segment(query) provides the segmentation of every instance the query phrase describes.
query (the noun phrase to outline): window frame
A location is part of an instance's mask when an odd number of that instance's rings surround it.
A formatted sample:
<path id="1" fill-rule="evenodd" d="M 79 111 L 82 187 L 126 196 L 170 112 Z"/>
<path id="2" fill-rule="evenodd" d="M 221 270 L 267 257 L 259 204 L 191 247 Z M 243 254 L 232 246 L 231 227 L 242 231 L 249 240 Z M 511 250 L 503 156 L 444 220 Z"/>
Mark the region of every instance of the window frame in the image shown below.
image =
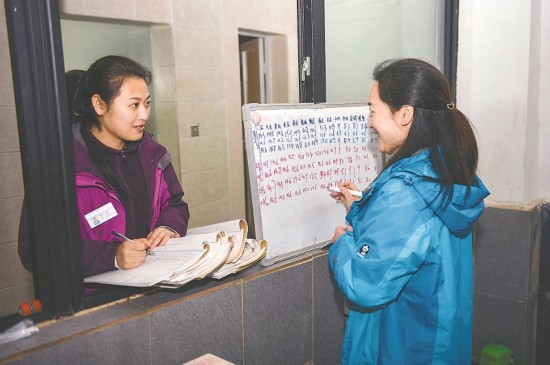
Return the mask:
<path id="1" fill-rule="evenodd" d="M 47 319 L 73 314 L 77 311 L 142 292 L 144 288 L 108 288 L 93 295 L 85 295 L 83 279 L 82 249 L 80 243 L 79 225 L 76 202 L 71 132 L 70 128 L 58 1 L 54 0 L 5 0 L 5 5 L 17 116 L 26 204 L 30 229 L 35 295 L 42 303 L 43 311 L 38 318 Z M 324 0 L 298 0 L 298 63 L 300 68 L 305 57 L 310 57 L 310 75 L 300 82 L 300 103 L 320 103 L 326 101 L 326 90 Z M 453 100 L 456 94 L 456 72 L 459 0 L 446 1 L 445 18 L 444 73 L 450 81 Z"/>
<path id="2" fill-rule="evenodd" d="M 66 85 L 59 9 L 57 0 L 5 0 L 5 8 L 18 127 L 26 209 L 33 270 L 34 296 L 42 303 L 42 312 L 33 317 L 38 321 L 70 315 L 81 310 L 97 306 L 136 294 L 154 290 L 153 288 L 115 287 L 104 287 L 91 293 L 86 293 L 84 288 L 82 250 L 74 178 L 74 162 Z"/>
<path id="3" fill-rule="evenodd" d="M 298 80 L 299 84 L 299 99 L 300 103 L 319 103 L 326 102 L 326 74 L 325 51 L 325 29 L 324 0 L 298 0 L 298 76 L 301 77 L 303 63 L 306 57 L 309 57 L 309 69 L 310 75 L 305 77 L 305 81 Z"/>
<path id="4" fill-rule="evenodd" d="M 444 29 L 444 59 L 443 72 L 447 79 L 450 85 L 451 97 L 452 101 L 456 102 L 457 65 L 458 43 L 458 33 L 459 11 L 459 0 L 449 0 L 445 2 Z"/>
<path id="5" fill-rule="evenodd" d="M 58 4 L 56 0 L 35 1 L 31 0 L 5 0 L 5 6 L 16 108 L 25 196 L 24 201 L 26 208 L 32 256 L 35 297 L 43 303 L 40 317 L 49 318 L 71 314 L 82 305 L 84 294 L 81 245 L 73 243 L 80 241 L 73 168 L 73 157 L 64 69 Z"/>
<path id="6" fill-rule="evenodd" d="M 305 57 L 310 57 L 310 76 L 305 78 L 304 82 L 300 82 L 299 94 L 301 103 L 317 103 L 326 102 L 326 78 L 325 45 L 325 21 L 324 0 L 298 0 L 298 63 L 299 67 L 298 75 L 300 75 L 302 62 Z M 443 73 L 449 81 L 452 100 L 456 102 L 456 76 L 457 66 L 458 32 L 459 0 L 449 0 L 444 2 L 443 64 Z"/>

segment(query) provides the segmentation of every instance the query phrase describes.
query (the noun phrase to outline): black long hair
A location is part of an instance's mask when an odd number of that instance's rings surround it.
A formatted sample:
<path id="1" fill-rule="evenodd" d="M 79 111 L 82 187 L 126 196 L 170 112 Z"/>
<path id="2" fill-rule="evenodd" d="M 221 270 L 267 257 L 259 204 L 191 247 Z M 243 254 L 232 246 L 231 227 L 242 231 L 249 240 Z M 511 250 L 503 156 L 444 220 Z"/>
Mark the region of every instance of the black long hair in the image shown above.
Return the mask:
<path id="1" fill-rule="evenodd" d="M 121 56 L 109 55 L 96 60 L 87 71 L 81 70 L 71 70 L 66 73 L 66 80 L 71 124 L 79 123 L 82 128 L 90 130 L 93 126 L 101 130 L 99 119 L 92 104 L 92 96 L 98 94 L 108 107 L 119 94 L 124 81 L 130 78 L 141 78 L 148 86 L 151 82 L 152 74 L 148 69 L 133 60 Z M 127 195 L 126 190 L 111 171 L 94 155 L 90 154 L 91 160 L 111 186 L 120 194 Z"/>
<path id="2" fill-rule="evenodd" d="M 378 82 L 380 99 L 389 106 L 392 112 L 397 112 L 403 105 L 410 105 L 414 107 L 413 121 L 408 135 L 404 143 L 400 148 L 387 162 L 385 169 L 400 160 L 413 155 L 421 149 L 428 149 L 433 167 L 443 188 L 444 201 L 449 202 L 453 192 L 453 184 L 461 184 L 469 187 L 476 184 L 476 173 L 478 161 L 478 147 L 473 129 L 469 120 L 455 105 L 451 98 L 449 83 L 445 77 L 436 67 L 422 60 L 408 58 L 404 59 L 384 61 L 376 66 L 373 72 L 373 79 Z"/>

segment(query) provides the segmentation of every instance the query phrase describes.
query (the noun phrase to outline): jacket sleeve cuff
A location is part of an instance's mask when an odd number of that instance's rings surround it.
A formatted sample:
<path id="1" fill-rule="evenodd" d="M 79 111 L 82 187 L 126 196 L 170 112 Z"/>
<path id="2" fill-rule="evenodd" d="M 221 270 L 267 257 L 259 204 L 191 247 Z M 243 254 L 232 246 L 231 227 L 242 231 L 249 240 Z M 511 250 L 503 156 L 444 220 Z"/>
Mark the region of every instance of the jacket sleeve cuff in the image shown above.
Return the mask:
<path id="1" fill-rule="evenodd" d="M 157 227 L 158 228 L 164 228 L 169 230 L 176 234 L 179 234 L 176 230 L 168 226 L 162 225 Z"/>

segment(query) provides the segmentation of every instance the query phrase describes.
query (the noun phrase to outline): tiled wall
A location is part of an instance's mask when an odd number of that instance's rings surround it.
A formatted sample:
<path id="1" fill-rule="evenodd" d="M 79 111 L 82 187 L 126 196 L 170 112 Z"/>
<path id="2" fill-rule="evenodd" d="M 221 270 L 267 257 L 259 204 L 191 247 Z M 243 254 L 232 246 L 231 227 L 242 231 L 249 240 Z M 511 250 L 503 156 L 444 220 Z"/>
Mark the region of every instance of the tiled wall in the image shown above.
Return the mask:
<path id="1" fill-rule="evenodd" d="M 544 204 L 541 208 L 541 236 L 540 259 L 539 291 L 538 292 L 537 321 L 537 339 L 536 356 L 537 364 L 541 365 L 546 364 L 550 364 L 550 337 L 550 251 L 550 204 Z"/>
<path id="2" fill-rule="evenodd" d="M 256 364 L 269 365 L 292 364 L 301 365 L 311 363 L 318 365 L 338 363 L 344 327 L 343 298 L 332 281 L 325 251 L 264 269 L 256 266 L 240 277 L 227 279 L 221 283 L 213 281 L 203 281 L 189 285 L 179 292 L 162 292 L 132 300 L 89 313 L 71 317 L 43 327 L 39 333 L 11 344 L 0 346 L 0 360 L 12 364 L 72 364 L 76 363 L 141 364 L 181 364 L 208 352 L 238 364 Z"/>
<path id="3" fill-rule="evenodd" d="M 541 222 L 541 211 L 539 205 L 514 208 L 487 207 L 476 226 L 474 253 L 475 265 L 474 284 L 473 355 L 478 358 L 483 347 L 490 343 L 500 343 L 511 349 L 516 357 L 516 364 L 534 364 L 535 358 L 536 309 L 539 275 L 539 261 Z"/>
<path id="4" fill-rule="evenodd" d="M 46 364 L 54 359 L 59 363 L 72 363 L 82 358 L 85 363 L 125 363 L 130 355 L 132 363 L 163 364 L 179 364 L 209 351 L 238 364 L 305 364 L 311 361 L 317 364 L 337 364 L 345 324 L 343 297 L 334 282 L 328 264 L 326 251 L 312 254 L 265 268 L 257 265 L 244 273 L 220 282 L 205 280 L 190 284 L 175 292 L 163 292 L 122 303 L 89 313 L 82 313 L 43 327 L 37 335 L 0 347 L 0 358 L 13 364 Z M 521 208 L 488 207 L 476 225 L 475 246 L 473 357 L 478 361 L 483 347 L 490 343 L 500 343 L 511 349 L 515 356 L 516 364 L 546 364 L 544 357 L 536 358 L 537 291 L 539 279 L 539 256 L 541 237 L 541 205 Z M 544 225 L 549 224 L 547 212 Z"/>
<path id="5" fill-rule="evenodd" d="M 0 347 L 0 358 L 15 364 L 43 364 L 55 360 L 59 363 L 70 363 L 83 358 L 86 363 L 125 363 L 130 355 L 132 363 L 179 364 L 207 352 L 212 352 L 238 364 L 305 364 L 312 360 L 315 364 L 337 364 L 345 323 L 343 297 L 333 280 L 324 250 L 317 253 L 264 268 L 258 265 L 239 275 L 221 282 L 204 280 L 189 285 L 176 292 L 161 292 L 88 313 L 82 313 L 43 327 L 37 335 Z M 500 343 L 511 349 L 517 364 L 548 364 L 543 351 L 539 351 L 540 357 L 536 359 L 537 301 L 539 277 L 539 257 L 541 237 L 541 205 L 519 208 L 487 207 L 476 226 L 475 241 L 474 310 L 473 352 L 474 360 L 479 360 L 482 348 L 489 343 Z M 544 224 L 549 224 L 547 211 Z"/>
<path id="6" fill-rule="evenodd" d="M 241 127 L 240 73 L 238 35 L 239 30 L 261 34 L 279 51 L 273 61 L 272 102 L 298 102 L 296 1 L 292 0 L 271 1 L 267 0 L 158 0 L 59 0 L 60 14 L 71 18 L 90 17 L 99 20 L 140 22 L 151 25 L 153 64 L 158 140 L 167 147 L 172 155 L 176 170 L 181 172 L 181 180 L 191 212 L 190 227 L 245 217 L 243 150 Z M 18 304 L 33 297 L 32 276 L 21 267 L 17 252 L 17 232 L 23 191 L 15 106 L 4 4 L 3 0 L 0 12 L 0 123 L 0 172 L 3 180 L 0 192 L 0 213 L 3 218 L 0 223 L 0 316 L 15 312 Z M 200 136 L 191 138 L 190 129 L 191 124 L 199 124 Z"/>
<path id="7" fill-rule="evenodd" d="M 172 29 L 170 25 L 160 25 L 151 27 L 150 31 L 151 35 L 151 46 L 153 65 L 153 79 L 156 119 L 155 127 L 157 140 L 164 145 L 171 154 L 174 167 L 177 173 L 181 176 L 181 172 L 178 119 L 175 95 L 175 62 L 172 44 L 173 44 Z"/>
<path id="8" fill-rule="evenodd" d="M 17 311 L 17 305 L 26 298 L 32 297 L 33 290 L 32 281 L 32 275 L 21 266 L 17 251 L 17 243 L 19 219 L 23 197 L 22 171 L 21 167 L 15 103 L 12 76 L 4 2 L 0 7 L 0 140 L 0 175 L 2 179 L 0 191 L 0 240 L 0 316 Z"/>

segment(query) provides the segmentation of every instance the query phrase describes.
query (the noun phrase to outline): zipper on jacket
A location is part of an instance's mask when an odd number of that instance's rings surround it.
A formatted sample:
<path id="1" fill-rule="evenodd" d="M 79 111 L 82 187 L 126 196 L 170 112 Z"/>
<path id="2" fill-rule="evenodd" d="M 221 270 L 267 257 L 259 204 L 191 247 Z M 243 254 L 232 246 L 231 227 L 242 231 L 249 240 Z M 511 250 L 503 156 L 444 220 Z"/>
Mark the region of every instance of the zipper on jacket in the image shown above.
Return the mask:
<path id="1" fill-rule="evenodd" d="M 147 178 L 149 182 L 152 182 L 152 184 L 148 183 L 146 185 L 147 196 L 150 197 L 150 210 L 148 218 L 151 226 L 155 215 L 155 201 L 157 188 L 156 185 L 156 166 L 154 166 L 154 158 L 149 161 L 148 175 Z M 151 231 L 154 227 L 150 227 Z M 152 193 L 151 191 L 152 188 Z M 157 219 L 158 221 L 158 216 Z"/>

